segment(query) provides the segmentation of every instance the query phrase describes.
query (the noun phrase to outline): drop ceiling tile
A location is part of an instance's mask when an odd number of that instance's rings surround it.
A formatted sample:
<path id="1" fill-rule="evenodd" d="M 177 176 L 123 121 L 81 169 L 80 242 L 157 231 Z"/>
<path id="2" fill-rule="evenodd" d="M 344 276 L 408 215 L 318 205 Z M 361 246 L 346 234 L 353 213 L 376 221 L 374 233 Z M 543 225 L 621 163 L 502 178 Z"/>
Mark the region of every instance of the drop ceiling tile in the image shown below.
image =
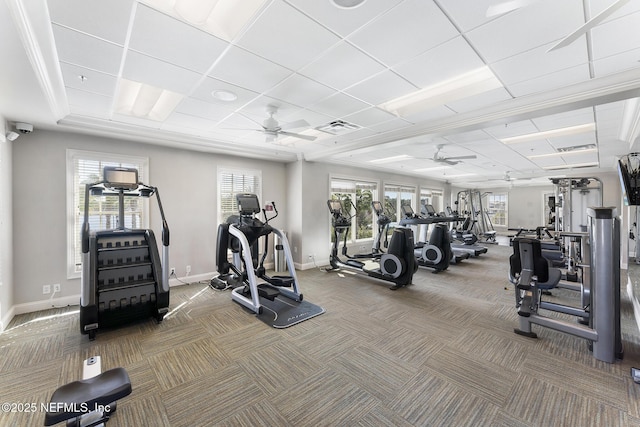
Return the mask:
<path id="1" fill-rule="evenodd" d="M 277 108 L 275 116 L 277 120 L 281 120 L 288 115 L 293 114 L 301 110 L 302 107 L 267 96 L 262 95 L 253 100 L 248 105 L 244 106 L 242 111 L 247 114 L 257 118 L 261 122 L 268 117 L 267 109 L 273 106 Z"/>
<path id="2" fill-rule="evenodd" d="M 479 68 L 485 65 L 472 48 L 460 35 L 421 54 L 413 59 L 393 67 L 393 70 L 413 84 L 421 88 L 433 85 Z"/>
<path id="3" fill-rule="evenodd" d="M 375 132 L 376 134 L 388 132 L 406 128 L 410 126 L 410 123 L 402 119 L 398 118 L 394 118 L 393 120 L 384 122 L 369 126 L 368 128 Z"/>
<path id="4" fill-rule="evenodd" d="M 199 117 L 216 122 L 220 121 L 234 112 L 234 109 L 218 103 L 207 102 L 194 98 L 190 97 L 182 100 L 181 102 L 175 110 L 175 113 Z"/>
<path id="5" fill-rule="evenodd" d="M 68 0 L 47 0 L 51 22 L 68 27 L 123 46 L 126 39 L 129 22 L 133 7 L 133 0 L 111 0 L 107 1 L 97 0 L 74 1 L 72 5 Z"/>
<path id="6" fill-rule="evenodd" d="M 591 132 L 583 134 L 565 136 L 561 137 L 549 138 L 551 145 L 557 149 L 561 148 L 578 146 L 597 143 L 595 132 Z"/>
<path id="7" fill-rule="evenodd" d="M 466 35 L 471 43 L 485 60 L 492 63 L 551 42 L 563 38 L 584 23 L 582 6 L 582 2 L 546 0 L 538 0 L 530 5 L 503 15 L 481 26 L 470 31 Z M 500 41 L 496 43 L 496 36 Z"/>
<path id="8" fill-rule="evenodd" d="M 260 93 L 265 92 L 280 82 L 293 73 L 286 68 L 269 60 L 262 58 L 236 46 L 231 46 L 221 59 L 216 64 L 209 74 L 210 76 Z"/>
<path id="9" fill-rule="evenodd" d="M 275 0 L 263 13 L 258 21 L 254 23 L 238 41 L 238 45 L 258 55 L 269 59 L 283 66 L 295 71 L 310 62 L 324 51 L 339 41 L 338 37 L 323 27 L 281 0 Z"/>
<path id="10" fill-rule="evenodd" d="M 588 63 L 588 55 L 585 43 L 574 43 L 564 48 L 550 52 L 546 51 L 554 45 L 552 43 L 529 50 L 509 57 L 503 60 L 493 63 L 491 67 L 495 74 L 501 79 L 504 84 L 509 85 L 547 75 L 559 71 L 580 65 Z"/>
<path id="11" fill-rule="evenodd" d="M 607 23 L 624 16 L 635 12 L 640 11 L 640 3 L 636 1 L 630 1 L 625 4 L 619 9 L 607 18 L 603 23 Z M 591 17 L 593 17 L 600 13 L 613 4 L 613 0 L 589 0 L 589 6 Z"/>
<path id="12" fill-rule="evenodd" d="M 378 74 L 351 87 L 345 90 L 345 92 L 355 97 L 373 105 L 377 105 L 415 91 L 417 87 L 390 70 L 386 70 Z"/>
<path id="13" fill-rule="evenodd" d="M 96 93 L 92 93 L 68 87 L 66 91 L 67 99 L 69 106 L 70 112 L 74 114 L 104 119 L 109 119 L 111 110 L 112 98 L 107 96 L 101 95 Z"/>
<path id="14" fill-rule="evenodd" d="M 71 64 L 63 63 L 60 66 L 64 81 L 66 87 L 108 96 L 114 96 L 117 81 L 116 77 L 112 75 L 98 72 L 93 70 Z M 83 81 L 80 76 L 85 76 Z"/>
<path id="15" fill-rule="evenodd" d="M 403 116 L 404 119 L 413 123 L 418 123 L 426 121 L 436 120 L 451 116 L 455 114 L 453 111 L 445 106 L 436 106 L 423 111 L 418 112 L 410 114 Z"/>
<path id="16" fill-rule="evenodd" d="M 367 127 L 382 123 L 388 121 L 396 119 L 395 116 L 387 112 L 374 107 L 372 107 L 350 115 L 344 116 L 343 120 L 347 121 L 347 122 L 356 124 L 363 127 Z"/>
<path id="17" fill-rule="evenodd" d="M 577 83 L 590 80 L 589 68 L 587 64 L 577 66 L 552 73 L 550 74 L 515 84 L 507 85 L 507 88 L 514 96 L 519 97 L 535 93 L 552 91 L 555 89 Z"/>
<path id="18" fill-rule="evenodd" d="M 586 124 L 594 122 L 593 108 L 589 107 L 557 114 L 535 118 L 532 121 L 540 131 L 544 131 Z"/>
<path id="19" fill-rule="evenodd" d="M 175 64 L 181 67 L 202 73 L 207 71 L 228 45 L 228 43 L 209 34 L 151 8 L 140 4 L 137 9 L 132 28 L 129 44 L 129 48 L 169 63 Z"/>
<path id="20" fill-rule="evenodd" d="M 123 71 L 122 76 L 127 79 L 165 89 L 182 94 L 188 94 L 202 76 L 200 74 L 172 64 L 129 50 L 127 54 Z"/>
<path id="21" fill-rule="evenodd" d="M 593 56 L 595 61 L 613 55 L 636 49 L 640 46 L 640 31 L 637 30 L 640 26 L 640 11 L 612 21 L 602 23 L 591 30 L 592 34 Z"/>
<path id="22" fill-rule="evenodd" d="M 640 65 L 640 48 L 637 48 L 615 55 L 608 56 L 598 60 L 593 61 L 594 74 L 596 78 L 615 73 L 639 67 Z"/>
<path id="23" fill-rule="evenodd" d="M 182 112 L 175 110 L 162 125 L 160 129 L 182 133 L 187 129 L 190 129 L 189 133 L 193 135 L 200 135 L 208 132 L 215 127 L 217 121 Z M 183 109 L 183 111 L 187 111 L 187 109 Z"/>
<path id="24" fill-rule="evenodd" d="M 433 1 L 413 0 L 407 0 L 351 35 L 348 40 L 388 66 L 394 66 L 401 62 L 407 61 L 440 44 L 457 36 L 459 33 Z"/>
<path id="25" fill-rule="evenodd" d="M 311 128 L 314 128 L 328 123 L 334 119 L 332 117 L 309 110 L 305 109 L 301 109 L 291 112 L 286 112 L 280 115 L 283 121 L 288 123 L 297 121 L 298 120 L 304 120 L 308 122 Z"/>
<path id="26" fill-rule="evenodd" d="M 376 17 L 398 4 L 402 0 L 367 0 L 358 7 L 351 9 L 345 9 L 336 7 L 329 1 L 305 0 L 289 0 L 289 2 L 328 28 L 344 37 L 351 33 Z"/>
<path id="27" fill-rule="evenodd" d="M 332 89 L 322 84 L 299 74 L 293 74 L 285 80 L 266 93 L 268 96 L 296 105 L 303 107 L 316 103 L 334 93 Z"/>
<path id="28" fill-rule="evenodd" d="M 219 105 L 221 107 L 231 109 L 237 109 L 257 98 L 260 94 L 210 77 L 207 77 L 192 91 L 191 96 L 206 102 Z M 222 90 L 232 92 L 237 96 L 237 99 L 233 101 L 220 101 L 213 97 L 212 93 L 217 90 Z"/>
<path id="29" fill-rule="evenodd" d="M 367 108 L 370 106 L 354 98 L 342 93 L 336 93 L 336 94 L 325 99 L 309 107 L 309 109 L 321 113 L 337 118 L 341 118 Z"/>
<path id="30" fill-rule="evenodd" d="M 454 0 L 440 0 L 440 3 L 445 11 L 459 28 L 464 32 L 466 32 L 487 22 L 494 18 L 487 18 L 486 13 L 489 7 L 496 4 L 497 0 L 476 0 L 469 2 Z"/>
<path id="31" fill-rule="evenodd" d="M 122 54 L 123 56 L 123 48 L 115 44 L 107 42 L 91 36 L 57 25 L 53 25 L 52 27 L 58 53 L 58 57 L 60 61 L 109 74 L 117 75 L 119 70 Z"/>
<path id="32" fill-rule="evenodd" d="M 510 123 L 503 125 L 492 126 L 485 129 L 485 132 L 491 136 L 497 139 L 501 139 L 511 137 L 537 132 L 540 130 L 529 120 L 524 120 Z"/>
<path id="33" fill-rule="evenodd" d="M 447 103 L 447 107 L 448 107 L 457 113 L 461 113 L 478 110 L 491 105 L 504 101 L 512 99 L 512 96 L 503 88 L 498 88 L 478 94 L 465 98 Z"/>
<path id="34" fill-rule="evenodd" d="M 373 75 L 386 69 L 384 66 L 348 43 L 344 42 L 340 42 L 327 51 L 320 57 L 307 66 L 300 70 L 300 73 L 335 89 L 340 90 L 353 85 Z"/>

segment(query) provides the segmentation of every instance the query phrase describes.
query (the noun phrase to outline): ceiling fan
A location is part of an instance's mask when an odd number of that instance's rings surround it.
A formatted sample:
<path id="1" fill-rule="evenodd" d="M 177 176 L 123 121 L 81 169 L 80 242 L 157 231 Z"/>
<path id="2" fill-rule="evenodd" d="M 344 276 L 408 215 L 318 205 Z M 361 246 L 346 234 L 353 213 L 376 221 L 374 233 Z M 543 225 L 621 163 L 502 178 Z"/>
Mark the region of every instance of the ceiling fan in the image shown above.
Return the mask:
<path id="1" fill-rule="evenodd" d="M 274 142 L 280 135 L 289 136 L 310 141 L 314 141 L 318 137 L 286 131 L 289 129 L 293 129 L 307 127 L 311 126 L 306 120 L 302 119 L 281 125 L 275 117 L 274 117 L 279 109 L 275 106 L 269 104 L 266 111 L 269 117 L 264 120 L 262 124 L 246 116 L 245 117 L 253 121 L 262 127 L 262 129 L 253 129 L 265 134 L 266 138 L 266 142 Z"/>
<path id="2" fill-rule="evenodd" d="M 455 165 L 466 159 L 474 159 L 478 157 L 475 155 L 458 156 L 450 157 L 443 156 L 440 152 L 444 146 L 444 144 L 438 144 L 432 160 L 437 163 L 445 163 L 449 165 Z"/>
<path id="3" fill-rule="evenodd" d="M 566 36 L 547 51 L 550 52 L 568 46 L 588 31 L 595 27 L 631 0 L 616 0 L 611 5 Z M 509 0 L 507 1 L 501 1 L 489 7 L 486 13 L 486 17 L 492 17 L 506 13 L 532 4 L 539 0 Z"/>

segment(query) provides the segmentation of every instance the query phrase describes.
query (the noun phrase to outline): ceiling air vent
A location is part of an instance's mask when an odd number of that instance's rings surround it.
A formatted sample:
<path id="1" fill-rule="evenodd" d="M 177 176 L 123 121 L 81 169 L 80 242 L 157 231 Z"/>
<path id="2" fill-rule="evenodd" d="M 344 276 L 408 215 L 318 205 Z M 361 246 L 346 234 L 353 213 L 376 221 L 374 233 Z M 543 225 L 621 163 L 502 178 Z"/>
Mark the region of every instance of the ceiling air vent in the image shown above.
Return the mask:
<path id="1" fill-rule="evenodd" d="M 361 128 L 360 126 L 340 120 L 336 120 L 327 124 L 319 126 L 315 129 L 321 131 L 335 135 L 341 135 Z"/>

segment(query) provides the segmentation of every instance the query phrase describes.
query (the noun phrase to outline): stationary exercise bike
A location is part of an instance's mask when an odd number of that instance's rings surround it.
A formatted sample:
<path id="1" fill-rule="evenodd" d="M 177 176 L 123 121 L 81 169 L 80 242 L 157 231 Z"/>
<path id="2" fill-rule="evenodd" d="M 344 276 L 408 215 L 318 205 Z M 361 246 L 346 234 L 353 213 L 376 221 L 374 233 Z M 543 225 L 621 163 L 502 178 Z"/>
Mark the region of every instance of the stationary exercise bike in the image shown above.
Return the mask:
<path id="1" fill-rule="evenodd" d="M 333 244 L 330 257 L 331 270 L 335 271 L 344 268 L 358 272 L 374 278 L 395 283 L 390 289 L 395 290 L 403 286 L 411 284 L 413 276 L 418 267 L 413 252 L 413 234 L 410 229 L 402 228 L 395 228 L 388 246 L 387 253 L 377 255 L 367 258 L 355 258 L 348 255 L 347 241 L 351 223 L 352 217 L 345 213 L 342 202 L 338 200 L 328 200 L 327 205 L 332 216 L 333 238 Z M 341 239 L 343 243 L 342 254 L 346 259 L 341 259 L 338 254 L 338 249 Z"/>
<path id="2" fill-rule="evenodd" d="M 49 426 L 65 421 L 67 426 L 79 427 L 104 426 L 116 410 L 116 401 L 132 393 L 131 381 L 125 369 L 120 367 L 101 372 L 101 356 L 94 356 L 85 360 L 83 364 L 83 379 L 66 384 L 55 390 L 47 407 L 44 425 Z"/>

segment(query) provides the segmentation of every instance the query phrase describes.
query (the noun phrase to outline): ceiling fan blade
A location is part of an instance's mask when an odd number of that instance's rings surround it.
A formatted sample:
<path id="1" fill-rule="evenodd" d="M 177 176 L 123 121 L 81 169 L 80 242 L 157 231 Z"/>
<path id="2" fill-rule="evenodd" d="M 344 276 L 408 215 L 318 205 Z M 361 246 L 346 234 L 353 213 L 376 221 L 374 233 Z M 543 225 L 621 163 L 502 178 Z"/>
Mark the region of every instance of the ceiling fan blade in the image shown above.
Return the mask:
<path id="1" fill-rule="evenodd" d="M 459 156 L 447 157 L 444 159 L 449 160 L 460 160 L 471 159 L 475 159 L 478 157 L 475 155 L 468 155 L 464 156 Z"/>
<path id="2" fill-rule="evenodd" d="M 503 1 L 488 7 L 486 13 L 486 17 L 489 18 L 507 13 L 512 11 L 530 5 L 538 0 L 511 0 L 509 1 Z"/>
<path id="3" fill-rule="evenodd" d="M 310 125 L 306 120 L 302 119 L 292 122 L 281 125 L 281 129 L 285 130 L 288 129 L 292 129 L 306 127 L 310 127 Z"/>
<path id="4" fill-rule="evenodd" d="M 459 161 L 452 161 L 448 159 L 450 158 L 435 158 L 437 159 L 432 159 L 434 162 L 439 163 L 445 163 L 449 165 L 455 165 L 459 163 Z"/>
<path id="5" fill-rule="evenodd" d="M 294 133 L 283 131 L 279 131 L 278 134 L 283 135 L 289 136 L 310 141 L 313 141 L 317 139 L 317 137 L 313 136 Z"/>
<path id="6" fill-rule="evenodd" d="M 572 43 L 588 31 L 598 25 L 616 11 L 631 0 L 617 0 L 617 1 L 597 15 L 578 28 L 548 50 L 547 53 L 567 46 Z"/>

